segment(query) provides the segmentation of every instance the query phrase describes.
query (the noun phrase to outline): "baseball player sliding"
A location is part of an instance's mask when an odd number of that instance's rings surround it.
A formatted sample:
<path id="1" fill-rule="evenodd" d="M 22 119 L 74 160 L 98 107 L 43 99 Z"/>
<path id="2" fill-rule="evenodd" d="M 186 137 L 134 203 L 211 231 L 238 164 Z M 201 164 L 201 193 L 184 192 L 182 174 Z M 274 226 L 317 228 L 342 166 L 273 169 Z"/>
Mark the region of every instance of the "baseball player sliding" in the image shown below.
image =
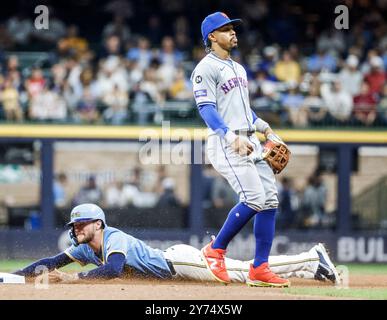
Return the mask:
<path id="1" fill-rule="evenodd" d="M 13 273 L 24 276 L 36 276 L 35 271 L 38 266 L 46 266 L 50 272 L 49 277 L 50 282 L 73 282 L 82 279 L 110 279 L 124 276 L 128 274 L 166 279 L 176 278 L 201 281 L 215 281 L 202 258 L 199 250 L 191 246 L 181 244 L 173 246 L 164 251 L 147 246 L 144 242 L 125 233 L 120 230 L 107 225 L 104 212 L 101 208 L 94 204 L 87 203 L 75 207 L 71 212 L 71 221 L 67 224 L 70 228 L 69 232 L 72 243 L 71 247 L 55 256 L 41 259 L 22 269 Z M 298 255 L 269 257 L 269 262 L 273 270 L 285 277 L 297 277 L 324 281 L 328 279 L 334 283 L 339 283 L 339 276 L 326 251 L 322 244 L 318 244 L 308 251 Z M 241 261 L 226 258 L 226 263 L 229 269 L 230 281 L 243 283 L 247 281 L 250 261 Z M 65 273 L 56 269 L 69 264 L 75 261 L 83 265 L 91 263 L 98 267 L 87 272 L 73 273 Z"/>
<path id="2" fill-rule="evenodd" d="M 216 170 L 226 178 L 239 197 L 240 201 L 230 212 L 221 230 L 213 240 L 201 250 L 204 261 L 214 278 L 219 281 L 225 283 L 232 281 L 232 267 L 229 260 L 225 259 L 226 249 L 229 243 L 250 219 L 254 217 L 254 233 L 256 241 L 255 257 L 249 269 L 247 284 L 253 286 L 273 286 L 280 287 L 289 286 L 290 282 L 278 276 L 269 268 L 268 259 L 275 232 L 275 216 L 278 205 L 277 191 L 274 173 L 279 173 L 266 160 L 259 141 L 254 132 L 263 133 L 272 146 L 282 146 L 288 154 L 288 149 L 281 139 L 273 132 L 268 123 L 259 118 L 250 107 L 247 76 L 244 68 L 230 57 L 231 50 L 236 48 L 238 42 L 234 28 L 242 22 L 239 18 L 231 20 L 227 15 L 221 12 L 215 12 L 204 19 L 201 26 L 202 37 L 208 53 L 199 63 L 193 71 L 191 78 L 195 100 L 201 116 L 209 128 L 207 147 L 208 158 Z"/>

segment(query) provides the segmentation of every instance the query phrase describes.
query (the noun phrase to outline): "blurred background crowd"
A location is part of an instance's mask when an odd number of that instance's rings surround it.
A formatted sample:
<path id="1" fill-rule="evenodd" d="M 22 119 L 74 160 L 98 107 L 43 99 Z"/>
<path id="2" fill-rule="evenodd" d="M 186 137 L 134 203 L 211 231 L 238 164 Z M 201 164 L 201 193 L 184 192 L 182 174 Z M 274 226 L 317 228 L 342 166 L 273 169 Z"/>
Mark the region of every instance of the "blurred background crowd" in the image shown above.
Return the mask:
<path id="1" fill-rule="evenodd" d="M 238 29 L 239 47 L 233 54 L 233 58 L 244 66 L 248 73 L 252 106 L 258 114 L 274 126 L 300 127 L 321 126 L 387 126 L 387 93 L 386 76 L 387 54 L 387 0 L 315 1 L 287 1 L 249 0 L 239 3 L 227 0 L 211 1 L 168 0 L 146 1 L 113 0 L 109 1 L 41 1 L 49 10 L 49 30 L 37 30 L 34 26 L 36 3 L 19 0 L 11 2 L 0 14 L 0 120 L 6 122 L 35 122 L 109 124 L 158 124 L 167 119 L 193 124 L 202 124 L 192 98 L 190 75 L 194 67 L 205 54 L 200 32 L 200 25 L 205 15 L 221 9 L 232 17 L 241 17 L 245 23 Z M 336 30 L 334 24 L 335 16 L 334 7 L 343 3 L 349 8 L 349 30 Z"/>
<path id="2" fill-rule="evenodd" d="M 90 174 L 76 192 L 69 193 L 69 177 L 63 172 L 58 173 L 55 178 L 53 193 L 56 208 L 68 208 L 84 203 L 95 203 L 105 208 L 123 210 L 130 208 L 136 210 L 153 209 L 159 212 L 163 210 L 172 211 L 187 208 L 187 204 L 178 193 L 176 180 L 165 166 L 160 165 L 154 170 L 146 170 L 139 166 L 132 168 L 129 175 L 124 179 L 115 179 L 108 183 L 101 183 L 96 175 Z M 328 192 L 327 186 L 323 180 L 321 172 L 312 172 L 302 189 L 295 185 L 291 177 L 283 176 L 277 182 L 279 192 L 280 210 L 281 214 L 277 216 L 277 228 L 282 229 L 295 228 L 299 229 L 308 228 L 326 228 L 333 227 L 335 216 L 327 210 Z M 214 224 L 223 222 L 215 220 L 224 216 L 224 212 L 233 207 L 238 200 L 238 196 L 225 179 L 216 172 L 211 164 L 204 165 L 202 190 L 197 192 L 202 192 L 202 205 L 207 219 L 216 219 L 208 222 Z"/>

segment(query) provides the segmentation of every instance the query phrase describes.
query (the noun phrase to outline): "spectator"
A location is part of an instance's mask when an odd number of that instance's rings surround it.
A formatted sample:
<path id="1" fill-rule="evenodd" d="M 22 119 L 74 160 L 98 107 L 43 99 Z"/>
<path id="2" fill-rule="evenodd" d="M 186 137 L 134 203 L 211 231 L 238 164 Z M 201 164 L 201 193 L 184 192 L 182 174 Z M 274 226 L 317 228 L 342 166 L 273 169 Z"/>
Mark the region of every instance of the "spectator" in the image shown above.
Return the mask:
<path id="1" fill-rule="evenodd" d="M 299 205 L 299 200 L 296 191 L 294 190 L 293 183 L 292 179 L 287 177 L 283 177 L 278 191 L 279 207 L 278 224 L 279 228 L 287 229 L 297 226 L 297 212 Z"/>
<path id="2" fill-rule="evenodd" d="M 373 56 L 370 61 L 371 69 L 369 73 L 365 75 L 364 79 L 369 85 L 370 89 L 370 93 L 379 95 L 381 92 L 384 84 L 386 80 L 386 77 L 384 69 L 384 64 L 382 59 L 378 56 Z"/>
<path id="3" fill-rule="evenodd" d="M 268 75 L 267 79 L 270 80 L 275 80 L 274 71 L 274 67 L 276 62 L 278 58 L 278 51 L 276 47 L 272 46 L 268 46 L 263 49 L 263 59 L 259 62 L 257 70 L 259 71 L 263 71 Z"/>
<path id="4" fill-rule="evenodd" d="M 80 97 L 76 94 L 74 90 L 69 84 L 67 80 L 65 80 L 62 84 L 59 91 L 62 96 L 69 111 L 69 119 L 73 119 L 76 113 L 76 109 L 80 100 Z"/>
<path id="5" fill-rule="evenodd" d="M 114 35 L 118 36 L 121 42 L 121 43 L 125 43 L 129 40 L 131 35 L 131 31 L 125 20 L 125 16 L 124 16 L 120 14 L 115 14 L 113 18 L 113 21 L 108 23 L 103 29 L 102 33 L 102 37 L 105 39 L 110 36 Z"/>
<path id="6" fill-rule="evenodd" d="M 104 206 L 110 208 L 122 208 L 127 206 L 131 201 L 127 200 L 132 196 L 128 197 L 127 191 L 129 190 L 124 190 L 124 183 L 121 181 L 116 181 L 118 182 L 114 182 L 109 185 L 104 193 Z"/>
<path id="7" fill-rule="evenodd" d="M 66 58 L 65 63 L 67 74 L 67 80 L 68 84 L 71 88 L 75 95 L 80 99 L 81 96 L 83 92 L 83 86 L 81 82 L 81 74 L 83 69 L 82 66 L 79 61 L 75 58 L 71 57 L 67 59 Z"/>
<path id="8" fill-rule="evenodd" d="M 141 86 L 141 82 L 137 82 L 139 83 L 135 84 L 130 93 L 130 99 L 131 103 L 130 105 L 130 109 L 134 116 L 134 120 L 137 124 L 142 125 L 146 125 L 149 121 L 149 117 L 154 115 L 158 107 L 153 103 L 150 94 L 142 90 Z"/>
<path id="9" fill-rule="evenodd" d="M 332 84 L 325 83 L 321 85 L 321 94 L 324 102 L 328 109 L 331 119 L 334 123 L 345 124 L 349 122 L 352 113 L 353 105 L 353 100 L 350 94 L 342 89 L 341 81 L 337 80 Z"/>
<path id="10" fill-rule="evenodd" d="M 123 54 L 122 49 L 122 43 L 118 35 L 113 34 L 108 36 L 107 37 L 104 41 L 103 46 L 103 47 L 98 58 L 101 59 L 105 59 L 109 57 L 110 56 L 122 56 Z"/>
<path id="11" fill-rule="evenodd" d="M 18 91 L 14 87 L 10 79 L 5 79 L 4 84 L 4 89 L 0 93 L 0 102 L 2 103 L 5 114 L 5 119 L 8 121 L 12 121 L 14 120 L 18 122 L 22 121 L 24 117 L 22 109 L 19 102 L 19 95 Z"/>
<path id="12" fill-rule="evenodd" d="M 255 74 L 254 78 L 250 81 L 249 82 L 249 86 L 251 94 L 251 98 L 254 99 L 254 98 L 273 93 L 278 91 L 277 86 L 278 82 L 272 81 L 266 71 L 262 70 L 258 70 Z"/>
<path id="13" fill-rule="evenodd" d="M 174 37 L 176 44 L 176 48 L 182 55 L 184 60 L 192 60 L 191 58 L 192 48 L 192 44 L 191 40 L 188 34 L 182 31 L 178 31 L 175 35 Z"/>
<path id="14" fill-rule="evenodd" d="M 141 82 L 141 89 L 148 93 L 153 101 L 159 105 L 163 104 L 165 100 L 165 94 L 164 90 L 168 87 L 162 83 L 162 73 L 160 70 L 160 62 L 157 58 L 152 60 L 149 68 L 145 70 L 143 74 L 143 78 Z"/>
<path id="15" fill-rule="evenodd" d="M 0 23 L 0 48 L 4 50 L 9 50 L 13 48 L 14 44 L 14 40 L 12 36 L 9 33 L 4 23 Z"/>
<path id="16" fill-rule="evenodd" d="M 173 82 L 169 89 L 169 98 L 173 100 L 188 100 L 192 99 L 192 89 L 191 82 L 186 78 L 184 69 L 180 67 L 176 71 Z"/>
<path id="17" fill-rule="evenodd" d="M 71 56 L 78 60 L 83 58 L 89 50 L 88 46 L 88 42 L 86 39 L 79 36 L 79 28 L 75 25 L 70 25 L 67 29 L 67 33 L 65 37 L 61 38 L 58 42 L 57 47 L 58 45 L 58 52 L 61 57 L 66 57 Z"/>
<path id="18" fill-rule="evenodd" d="M 321 174 L 317 172 L 308 178 L 308 183 L 304 191 L 302 201 L 303 223 L 305 227 L 311 227 L 322 226 L 325 219 L 326 211 L 327 189 L 322 179 Z"/>
<path id="19" fill-rule="evenodd" d="M 277 62 L 274 67 L 274 74 L 279 81 L 281 81 L 289 83 L 298 83 L 300 80 L 301 70 L 299 64 L 295 61 L 294 60 L 288 51 L 284 51 L 282 58 L 282 59 Z"/>
<path id="20" fill-rule="evenodd" d="M 136 116 L 136 120 L 138 124 L 144 124 L 148 122 L 150 116 L 154 117 L 160 110 L 160 106 L 164 104 L 165 99 L 159 90 L 158 85 L 156 74 L 153 69 L 149 68 L 144 71 L 144 76 L 143 80 L 134 87 L 132 91 L 130 97 L 131 102 L 132 100 L 131 108 Z"/>
<path id="21" fill-rule="evenodd" d="M 98 90 L 101 96 L 107 95 L 113 91 L 115 86 L 118 86 L 121 91 L 128 91 L 129 87 L 128 82 L 129 76 L 125 68 L 123 68 L 121 57 L 113 55 L 111 55 L 101 63 L 101 67 L 98 73 L 97 78 L 97 82 Z"/>
<path id="22" fill-rule="evenodd" d="M 153 191 L 148 192 L 144 191 L 143 185 L 142 181 L 143 177 L 142 169 L 140 167 L 136 167 L 133 171 L 131 176 L 128 182 L 124 183 L 123 191 L 123 195 L 124 203 L 130 204 L 136 207 L 141 208 L 151 208 L 155 207 L 157 203 L 159 198 L 159 194 Z M 162 184 L 158 190 L 163 191 Z"/>
<path id="23" fill-rule="evenodd" d="M 225 208 L 229 209 L 233 207 L 238 201 L 238 196 L 228 183 L 226 179 L 221 176 L 216 174 L 213 181 L 211 193 L 212 203 L 215 208 Z"/>
<path id="24" fill-rule="evenodd" d="M 332 28 L 330 29 L 322 32 L 318 38 L 317 41 L 317 47 L 321 50 L 327 52 L 328 52 L 334 56 L 338 56 L 344 52 L 346 46 L 344 36 L 342 31 Z"/>
<path id="25" fill-rule="evenodd" d="M 76 206 L 83 203 L 96 203 L 94 204 L 100 205 L 101 202 L 103 198 L 103 195 L 101 190 L 97 185 L 95 176 L 90 176 L 87 181 L 85 185 L 81 187 L 79 191 L 78 191 L 73 199 L 73 201 L 72 206 Z"/>
<path id="26" fill-rule="evenodd" d="M 127 59 L 130 61 L 136 61 L 139 69 L 144 70 L 149 66 L 152 57 L 152 53 L 151 53 L 149 40 L 145 37 L 142 36 L 138 38 L 137 42 L 137 46 L 130 49 L 129 50 L 127 54 Z"/>
<path id="27" fill-rule="evenodd" d="M 256 83 L 253 81 L 251 81 L 253 86 L 258 85 L 257 89 L 251 91 L 254 92 L 255 90 L 255 96 L 252 100 L 252 108 L 262 117 L 269 122 L 277 125 L 281 124 L 281 111 L 282 113 L 281 96 L 277 89 L 277 84 L 274 82 L 265 80 L 261 81 L 263 77 L 262 75 L 263 71 L 259 71 L 257 77 L 256 78 Z"/>
<path id="28" fill-rule="evenodd" d="M 161 40 L 164 33 L 163 27 L 161 23 L 160 18 L 158 15 L 153 14 L 148 18 L 148 22 L 147 27 L 145 30 L 147 30 L 147 31 L 145 35 L 153 45 L 158 46 L 160 45 Z"/>
<path id="29" fill-rule="evenodd" d="M 130 60 L 132 61 L 127 61 L 128 79 L 128 86 L 130 89 L 128 90 L 130 90 L 135 87 L 135 85 L 139 83 L 142 80 L 143 76 L 143 71 L 147 68 L 142 69 L 140 66 L 138 61 L 136 60 Z"/>
<path id="30" fill-rule="evenodd" d="M 26 80 L 25 85 L 28 94 L 30 99 L 32 99 L 43 91 L 44 87 L 45 87 L 46 81 L 43 76 L 43 73 L 41 69 L 37 67 L 34 67 L 31 72 L 31 73 L 30 77 Z"/>
<path id="31" fill-rule="evenodd" d="M 111 0 L 106 3 L 104 7 L 104 11 L 114 15 L 121 15 L 126 18 L 131 18 L 134 14 L 133 9 L 133 5 L 132 3 L 125 0 Z"/>
<path id="32" fill-rule="evenodd" d="M 376 118 L 376 108 L 377 100 L 374 94 L 371 93 L 370 88 L 367 82 L 363 82 L 361 88 L 360 94 L 359 94 L 354 97 L 354 101 L 353 114 L 356 120 L 357 120 L 362 124 L 369 126 L 373 124 Z"/>
<path id="33" fill-rule="evenodd" d="M 56 90 L 60 90 L 60 89 L 65 81 L 67 75 L 66 68 L 64 63 L 57 63 L 53 65 L 52 65 L 51 69 L 52 81 L 54 86 Z"/>
<path id="34" fill-rule="evenodd" d="M 217 173 L 216 172 L 210 164 L 205 164 L 203 165 L 202 186 L 201 190 L 202 194 L 202 203 L 203 209 L 207 209 L 212 207 L 213 206 L 212 193 L 212 187 Z"/>
<path id="35" fill-rule="evenodd" d="M 311 72 L 319 72 L 323 70 L 331 72 L 334 72 L 336 69 L 336 59 L 330 54 L 325 50 L 321 48 L 318 48 L 317 53 L 310 56 L 307 62 L 307 70 Z"/>
<path id="36" fill-rule="evenodd" d="M 181 52 L 180 51 L 175 49 L 175 45 L 174 40 L 171 36 L 164 36 L 162 40 L 160 52 L 159 51 L 158 57 L 162 65 L 166 64 L 167 65 L 175 66 L 179 65 L 182 61 L 183 56 Z"/>
<path id="37" fill-rule="evenodd" d="M 346 60 L 346 64 L 344 68 L 340 72 L 338 77 L 343 87 L 343 90 L 349 93 L 353 96 L 359 94 L 362 82 L 363 82 L 363 77 L 362 73 L 358 69 L 358 62 L 359 64 L 358 58 L 354 55 L 349 55 Z"/>
<path id="38" fill-rule="evenodd" d="M 66 207 L 68 203 L 67 192 L 66 194 L 67 177 L 65 173 L 59 173 L 55 178 L 53 186 L 54 203 L 56 208 Z"/>
<path id="39" fill-rule="evenodd" d="M 157 206 L 158 208 L 173 207 L 180 207 L 181 205 L 180 201 L 179 200 L 175 194 L 175 183 L 173 179 L 169 177 L 165 178 L 162 182 L 162 186 L 163 190 L 158 201 Z"/>
<path id="40" fill-rule="evenodd" d="M 67 114 L 67 108 L 66 103 L 62 96 L 55 92 L 51 90 L 47 84 L 43 86 L 43 91 L 38 93 L 32 98 L 30 102 L 29 113 L 29 118 L 32 120 L 51 120 L 62 121 L 66 120 Z"/>
<path id="41" fill-rule="evenodd" d="M 6 66 L 4 74 L 11 82 L 13 87 L 19 91 L 19 92 L 22 91 L 23 87 L 23 81 L 22 76 L 20 71 L 19 60 L 18 56 L 14 55 L 10 55 L 7 60 L 6 62 Z"/>
<path id="42" fill-rule="evenodd" d="M 308 122 L 314 124 L 322 124 L 327 114 L 328 110 L 323 100 L 320 95 L 320 88 L 319 84 L 315 84 L 310 87 L 308 94 L 304 99 L 303 106 L 307 113 Z"/>
<path id="43" fill-rule="evenodd" d="M 77 106 L 75 117 L 77 121 L 88 123 L 93 123 L 99 120 L 99 113 L 97 107 L 97 98 L 93 95 L 90 87 L 89 86 L 84 88 L 82 96 Z"/>
<path id="44" fill-rule="evenodd" d="M 379 54 L 377 50 L 373 48 L 366 52 L 366 56 L 367 58 L 362 64 L 360 68 L 360 70 L 363 74 L 364 75 L 370 73 L 371 71 L 372 66 L 371 65 L 371 60 L 375 58 L 373 57 L 378 57 Z M 360 50 L 360 53 L 364 52 L 364 50 L 362 47 Z M 376 62 L 375 60 L 374 63 Z"/>
<path id="45" fill-rule="evenodd" d="M 286 112 L 287 119 L 292 126 L 299 127 L 305 127 L 308 123 L 307 112 L 303 105 L 304 101 L 303 95 L 299 93 L 297 84 L 292 84 L 289 89 L 288 93 L 284 94 L 282 101 L 283 107 Z"/>
<path id="46" fill-rule="evenodd" d="M 387 83 L 386 83 L 383 88 L 382 94 L 380 100 L 378 104 L 377 109 L 382 125 L 387 125 Z"/>
<path id="47" fill-rule="evenodd" d="M 26 17 L 27 16 L 23 11 L 19 11 L 16 15 L 8 19 L 6 23 L 6 26 L 8 33 L 12 38 L 12 39 L 20 49 L 25 49 L 28 45 L 30 41 L 30 37 L 33 27 L 32 20 Z"/>
<path id="48" fill-rule="evenodd" d="M 173 38 L 169 36 L 167 36 L 162 39 L 162 46 L 157 56 L 157 58 L 160 63 L 159 67 L 157 69 L 157 76 L 159 84 L 159 89 L 166 93 L 172 84 L 174 79 L 174 74 L 175 76 L 177 66 L 182 62 L 183 57 L 181 52 L 175 49 L 175 46 Z"/>
<path id="49" fill-rule="evenodd" d="M 109 92 L 103 97 L 103 101 L 108 107 L 104 112 L 103 116 L 106 121 L 114 125 L 119 125 L 123 124 L 126 119 L 128 115 L 128 104 L 129 100 L 127 91 L 124 91 L 119 88 L 117 84 L 115 84 L 113 91 Z"/>

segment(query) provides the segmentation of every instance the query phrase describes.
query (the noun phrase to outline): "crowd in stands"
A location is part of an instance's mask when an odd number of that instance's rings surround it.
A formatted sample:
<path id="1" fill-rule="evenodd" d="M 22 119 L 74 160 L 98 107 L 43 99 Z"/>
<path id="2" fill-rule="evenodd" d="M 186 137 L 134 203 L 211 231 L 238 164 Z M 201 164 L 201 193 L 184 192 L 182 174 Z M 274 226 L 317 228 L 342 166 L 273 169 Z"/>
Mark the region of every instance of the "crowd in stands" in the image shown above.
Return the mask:
<path id="1" fill-rule="evenodd" d="M 279 212 L 277 216 L 277 228 L 286 230 L 293 228 L 327 228 L 334 227 L 336 222 L 335 212 L 331 212 L 327 209 L 328 189 L 321 172 L 318 169 L 306 178 L 304 184 L 297 186 L 294 185 L 293 179 L 285 175 L 281 176 L 277 183 L 279 204 Z M 202 182 L 203 206 L 203 210 L 222 209 L 225 211 L 230 210 L 238 201 L 238 196 L 233 190 L 226 180 L 215 171 L 211 165 L 205 165 L 204 169 Z"/>
<path id="2" fill-rule="evenodd" d="M 66 174 L 62 173 L 58 173 L 54 182 L 54 203 L 57 208 L 73 207 L 82 203 L 95 203 L 105 208 L 126 208 L 130 207 L 141 208 L 178 208 L 184 205 L 176 194 L 176 187 L 175 180 L 168 175 L 164 166 L 160 166 L 157 171 L 152 174 L 156 176 L 153 182 L 147 181 L 143 170 L 139 167 L 132 168 L 130 176 L 126 179 L 118 179 L 104 184 L 98 183 L 96 175 L 90 175 L 83 185 L 82 184 L 73 196 L 68 193 L 68 182 Z"/>
<path id="3" fill-rule="evenodd" d="M 305 185 L 301 188 L 295 186 L 292 178 L 284 176 L 278 181 L 279 199 L 279 213 L 277 217 L 277 225 L 279 229 L 300 228 L 327 228 L 334 227 L 336 222 L 336 217 L 335 212 L 330 212 L 327 210 L 328 190 L 321 172 L 318 169 L 307 178 Z"/>
<path id="4" fill-rule="evenodd" d="M 162 6 L 163 1 L 155 1 L 155 10 L 145 11 L 132 1 L 113 0 L 106 4 L 111 18 L 99 29 L 96 21 L 94 32 L 84 33 L 78 25 L 57 15 L 58 10 L 50 7 L 50 29 L 38 31 L 33 25 L 33 18 L 22 11 L 0 22 L 0 120 L 11 122 L 49 122 L 102 123 L 118 125 L 128 123 L 160 123 L 165 117 L 167 111 L 188 108 L 197 117 L 191 90 L 190 74 L 194 66 L 206 54 L 200 38 L 200 22 L 211 9 L 206 7 L 200 13 L 198 5 L 193 5 L 192 13 L 185 6 L 184 1 L 168 1 L 168 10 Z M 306 3 L 282 4 L 265 0 L 244 1 L 239 8 L 232 4 L 227 12 L 232 16 L 241 16 L 244 20 L 244 28 L 238 29 L 239 47 L 233 54 L 233 58 L 244 65 L 248 73 L 252 107 L 261 117 L 275 125 L 299 127 L 318 125 L 342 125 L 387 126 L 387 87 L 386 82 L 387 44 L 386 1 L 362 1 L 349 8 L 351 15 L 350 30 L 335 30 L 332 15 L 326 17 L 310 10 Z M 22 54 L 32 48 L 45 54 L 26 65 Z M 322 4 L 316 3 L 316 10 L 324 9 Z M 143 13 L 145 17 L 138 17 L 136 10 Z M 99 40 L 95 41 L 96 32 Z"/>

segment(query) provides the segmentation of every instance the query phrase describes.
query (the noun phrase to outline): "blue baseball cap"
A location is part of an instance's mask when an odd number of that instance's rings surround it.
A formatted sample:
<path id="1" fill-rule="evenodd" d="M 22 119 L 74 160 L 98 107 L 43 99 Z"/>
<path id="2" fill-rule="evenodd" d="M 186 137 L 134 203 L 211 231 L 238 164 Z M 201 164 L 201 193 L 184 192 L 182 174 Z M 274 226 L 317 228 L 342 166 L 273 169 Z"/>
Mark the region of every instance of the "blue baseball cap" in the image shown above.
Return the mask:
<path id="1" fill-rule="evenodd" d="M 102 209 L 98 206 L 94 204 L 90 203 L 84 203 L 73 208 L 71 212 L 71 218 L 70 222 L 67 223 L 67 226 L 72 226 L 74 223 L 79 222 L 102 220 L 102 221 L 105 227 L 106 225 L 105 215 Z"/>
<path id="2" fill-rule="evenodd" d="M 203 21 L 201 25 L 201 30 L 204 43 L 205 44 L 206 44 L 208 39 L 208 35 L 215 30 L 223 26 L 231 23 L 235 26 L 239 25 L 243 22 L 242 21 L 241 19 L 230 19 L 225 13 L 221 12 L 215 12 L 215 13 L 208 15 Z"/>

